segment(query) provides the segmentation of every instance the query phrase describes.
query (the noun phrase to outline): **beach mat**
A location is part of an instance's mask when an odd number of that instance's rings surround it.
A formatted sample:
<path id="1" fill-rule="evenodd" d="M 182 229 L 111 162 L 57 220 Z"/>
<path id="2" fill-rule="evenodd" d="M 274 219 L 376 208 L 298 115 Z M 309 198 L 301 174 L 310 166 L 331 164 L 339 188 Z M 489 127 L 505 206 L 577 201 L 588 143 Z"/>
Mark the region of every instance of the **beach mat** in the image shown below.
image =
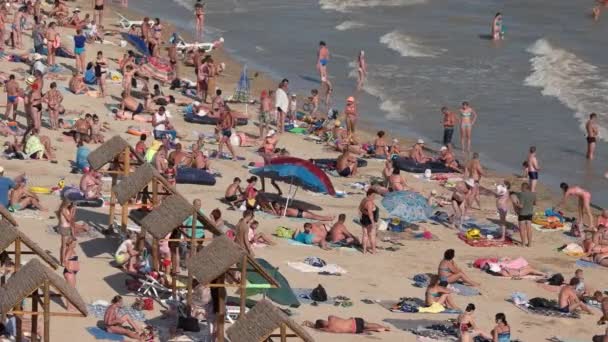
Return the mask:
<path id="1" fill-rule="evenodd" d="M 355 252 L 359 251 L 356 248 L 352 247 L 343 246 L 338 244 L 328 243 L 328 246 L 332 248 L 333 249 L 342 250 L 351 252 Z M 289 245 L 301 247 L 318 247 L 317 245 L 313 245 L 302 243 L 298 241 L 292 239 L 288 239 L 287 241 Z"/>
<path id="2" fill-rule="evenodd" d="M 448 289 L 452 290 L 455 294 L 462 296 L 477 296 L 481 294 L 481 292 L 477 289 L 464 284 L 458 283 L 454 283 L 447 286 Z"/>
<path id="3" fill-rule="evenodd" d="M 600 266 L 600 265 L 590 261 L 580 259 L 575 262 L 576 266 L 586 268 L 596 268 Z"/>
<path id="4" fill-rule="evenodd" d="M 97 327 L 87 327 L 86 329 L 89 334 L 91 334 L 95 340 L 110 341 L 125 341 L 125 337 L 121 335 L 110 333 Z"/>
<path id="5" fill-rule="evenodd" d="M 405 298 L 400 301 L 388 300 L 381 300 L 377 302 L 379 305 L 388 310 L 395 313 L 415 314 L 420 312 L 410 312 L 399 310 L 394 307 L 403 301 L 412 306 L 417 308 L 424 307 L 424 300 L 417 298 Z M 451 309 L 447 309 L 442 312 L 435 313 L 423 312 L 423 314 L 459 314 L 463 311 Z"/>
<path id="6" fill-rule="evenodd" d="M 341 267 L 335 264 L 328 264 L 323 267 L 315 267 L 310 265 L 303 262 L 287 262 L 288 266 L 298 271 L 305 273 L 319 273 L 324 272 L 332 274 L 345 274 L 348 272 Z"/>
<path id="7" fill-rule="evenodd" d="M 272 277 L 278 282 L 280 288 L 262 289 L 247 288 L 246 292 L 247 296 L 250 296 L 262 293 L 277 304 L 288 306 L 293 308 L 297 308 L 301 305 L 297 297 L 294 293 L 287 279 L 279 272 L 278 268 L 273 266 L 267 261 L 261 258 L 256 258 L 256 260 L 266 271 Z M 247 280 L 253 284 L 263 284 L 268 282 L 257 272 L 247 272 Z"/>
<path id="8" fill-rule="evenodd" d="M 560 311 L 556 308 L 536 308 L 531 306 L 519 305 L 511 301 L 508 301 L 521 310 L 527 313 L 547 317 L 564 318 L 579 319 L 580 315 L 576 312 L 570 313 L 565 313 Z"/>
<path id="9" fill-rule="evenodd" d="M 505 241 L 501 241 L 497 239 L 487 240 L 489 239 L 467 239 L 464 232 L 463 234 L 462 232 L 458 234 L 459 239 L 460 239 L 468 245 L 474 247 L 498 247 L 511 246 L 514 244 L 510 237 L 506 237 Z"/>
<path id="10" fill-rule="evenodd" d="M 415 232 L 408 229 L 404 232 L 382 231 L 378 231 L 377 235 L 377 239 L 378 239 L 384 242 L 412 241 L 440 241 L 439 237 L 434 234 L 430 232 L 431 236 L 430 240 L 424 237 L 424 232 Z"/>
<path id="11" fill-rule="evenodd" d="M 536 231 L 544 233 L 553 232 L 559 232 L 570 231 L 571 229 L 571 225 L 567 223 L 562 226 L 562 227 L 551 229 L 547 228 L 543 228 L 543 226 L 536 224 L 532 223 L 532 229 L 533 227 Z"/>

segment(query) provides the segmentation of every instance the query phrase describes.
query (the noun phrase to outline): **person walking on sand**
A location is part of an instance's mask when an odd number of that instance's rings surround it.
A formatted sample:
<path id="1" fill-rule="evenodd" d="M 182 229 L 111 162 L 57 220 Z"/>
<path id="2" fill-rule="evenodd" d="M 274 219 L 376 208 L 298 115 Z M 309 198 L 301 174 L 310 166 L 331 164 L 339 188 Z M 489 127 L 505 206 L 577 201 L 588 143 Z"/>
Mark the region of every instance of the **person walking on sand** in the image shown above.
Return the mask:
<path id="1" fill-rule="evenodd" d="M 220 118 L 220 122 L 219 126 L 221 135 L 218 146 L 218 153 L 216 158 L 222 158 L 223 150 L 223 144 L 227 147 L 232 156 L 232 160 L 236 161 L 238 159 L 230 140 L 232 133 L 232 129 L 235 125 L 235 121 L 233 115 L 231 111 L 227 106 L 222 113 Z"/>
<path id="2" fill-rule="evenodd" d="M 7 102 L 5 116 L 5 120 L 11 120 L 11 115 L 13 121 L 16 121 L 18 106 L 20 99 L 21 94 L 22 95 L 23 91 L 21 90 L 19 85 L 15 78 L 15 74 L 10 74 L 8 82 L 5 83 L 5 89 L 7 96 Z"/>
<path id="3" fill-rule="evenodd" d="M 587 147 L 586 158 L 590 160 L 594 159 L 595 150 L 599 131 L 597 123 L 597 113 L 591 113 L 588 120 L 585 125 L 587 136 L 586 141 L 587 139 Z"/>
<path id="4" fill-rule="evenodd" d="M 103 25 L 104 8 L 104 4 L 105 0 L 93 0 L 93 7 L 94 11 L 93 20 L 100 25 Z"/>
<path id="5" fill-rule="evenodd" d="M 593 216 L 591 210 L 591 194 L 589 191 L 578 186 L 570 186 L 566 183 L 561 183 L 560 187 L 563 192 L 563 196 L 561 201 L 554 207 L 554 211 L 561 207 L 565 204 L 569 197 L 573 197 L 578 198 L 578 218 L 580 223 L 584 225 L 584 220 L 583 218 L 586 213 L 589 223 L 588 227 L 594 229 L 594 224 Z"/>
<path id="6" fill-rule="evenodd" d="M 474 179 L 475 185 L 473 189 L 472 200 L 477 203 L 477 209 L 481 210 L 480 196 L 480 192 L 479 190 L 481 178 L 486 174 L 479 160 L 479 154 L 475 151 L 471 160 L 467 164 L 465 168 L 465 172 L 464 177 Z M 471 202 L 470 207 L 472 208 Z"/>
<path id="7" fill-rule="evenodd" d="M 319 73 L 322 83 L 326 82 L 328 77 L 327 72 L 327 65 L 329 61 L 329 49 L 324 41 L 319 41 L 319 47 L 317 57 L 317 70 Z"/>
<path id="8" fill-rule="evenodd" d="M 48 53 L 47 64 L 51 67 L 55 65 L 55 54 L 57 49 L 60 45 L 60 40 L 58 43 L 59 33 L 55 30 L 56 25 L 55 22 L 50 22 L 45 33 L 45 38 L 47 42 L 46 44 Z"/>
<path id="9" fill-rule="evenodd" d="M 11 34 L 12 38 L 11 40 L 13 49 L 23 49 L 22 34 L 22 21 L 26 20 L 25 10 L 23 8 L 19 8 L 15 13 L 13 18 L 13 22 L 11 25 Z"/>
<path id="10" fill-rule="evenodd" d="M 461 147 L 463 151 L 467 153 L 471 151 L 471 141 L 472 129 L 477 119 L 477 114 L 475 110 L 466 101 L 462 103 L 460 110 L 461 115 L 460 126 L 460 137 Z"/>
<path id="11" fill-rule="evenodd" d="M 277 112 L 276 124 L 278 133 L 283 133 L 286 113 L 288 112 L 289 108 L 288 88 L 289 82 L 287 79 L 283 79 L 280 83 L 276 91 L 275 100 L 275 104 Z"/>
<path id="12" fill-rule="evenodd" d="M 457 117 L 455 113 L 444 106 L 440 109 L 443 116 L 442 123 L 444 129 L 443 134 L 443 145 L 447 147 L 451 150 L 452 148 L 452 139 L 455 125 L 457 121 Z"/>
<path id="13" fill-rule="evenodd" d="M 272 103 L 271 99 L 268 94 L 266 90 L 261 91 L 259 115 L 258 119 L 259 123 L 259 136 L 260 138 L 264 137 L 267 130 L 268 130 L 268 126 L 270 122 L 270 115 Z"/>
<path id="14" fill-rule="evenodd" d="M 196 31 L 198 36 L 201 40 L 202 42 L 203 38 L 204 31 L 205 11 L 205 3 L 202 3 L 201 0 L 197 0 L 194 6 L 196 23 Z"/>
<path id="15" fill-rule="evenodd" d="M 360 223 L 363 228 L 363 232 L 361 241 L 362 243 L 362 251 L 365 255 L 368 251 L 372 254 L 376 254 L 376 242 L 377 224 L 379 217 L 379 209 L 374 203 L 376 191 L 372 189 L 368 189 L 366 196 L 359 205 L 360 219 Z"/>
<path id="16" fill-rule="evenodd" d="M 361 50 L 358 56 L 357 62 L 358 66 L 358 77 L 357 90 L 361 90 L 365 81 L 367 77 L 367 65 L 365 57 L 365 53 L 364 50 Z"/>
<path id="17" fill-rule="evenodd" d="M 539 163 L 536 156 L 536 147 L 532 145 L 529 149 L 529 153 L 527 161 L 528 163 L 528 176 L 530 184 L 530 191 L 536 192 L 536 187 L 538 180 L 540 168 Z"/>

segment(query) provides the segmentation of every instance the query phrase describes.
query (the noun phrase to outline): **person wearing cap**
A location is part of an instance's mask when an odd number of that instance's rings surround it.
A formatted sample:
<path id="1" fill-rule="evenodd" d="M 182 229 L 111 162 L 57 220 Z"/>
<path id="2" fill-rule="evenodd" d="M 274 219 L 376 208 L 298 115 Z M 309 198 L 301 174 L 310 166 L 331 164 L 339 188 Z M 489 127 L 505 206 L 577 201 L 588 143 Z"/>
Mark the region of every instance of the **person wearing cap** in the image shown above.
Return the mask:
<path id="1" fill-rule="evenodd" d="M 279 85 L 275 93 L 275 104 L 277 112 L 276 124 L 278 133 L 283 133 L 284 129 L 284 125 L 285 117 L 288 112 L 289 108 L 288 88 L 289 82 L 287 79 L 283 79 Z"/>
<path id="2" fill-rule="evenodd" d="M 438 159 L 440 161 L 446 166 L 453 169 L 458 170 L 459 166 L 459 165 L 452 152 L 451 149 L 446 146 L 442 146 L 440 149 L 440 155 Z"/>
<path id="3" fill-rule="evenodd" d="M 399 140 L 395 138 L 392 140 L 392 144 L 389 147 L 389 152 L 388 157 L 393 158 L 393 157 L 397 157 L 401 155 L 401 150 L 399 144 Z"/>
<path id="4" fill-rule="evenodd" d="M 496 205 L 497 211 L 499 215 L 500 225 L 502 228 L 502 235 L 501 240 L 504 241 L 506 237 L 507 217 L 510 194 L 509 192 L 510 188 L 510 182 L 505 180 L 504 184 L 500 184 L 496 186 Z"/>
<path id="5" fill-rule="evenodd" d="M 409 155 L 409 157 L 417 163 L 424 163 L 429 162 L 430 158 L 426 156 L 423 149 L 424 145 L 424 140 L 420 139 L 418 139 L 416 143 L 410 150 Z"/>
<path id="6" fill-rule="evenodd" d="M 345 105 L 344 114 L 346 118 L 346 124 L 348 133 L 351 135 L 355 133 L 357 119 L 358 115 L 356 103 L 355 98 L 351 96 L 347 98 L 346 107 Z"/>
<path id="7" fill-rule="evenodd" d="M 475 182 L 475 186 L 473 190 L 474 193 L 472 198 L 477 204 L 479 210 L 481 208 L 480 199 L 479 186 L 481 179 L 485 174 L 485 172 L 479 160 L 479 155 L 476 151 L 473 155 L 471 160 L 466 164 L 465 168 L 464 177 L 467 178 L 472 178 Z"/>
<path id="8" fill-rule="evenodd" d="M 0 204 L 6 208 L 10 207 L 9 206 L 9 193 L 16 185 L 14 181 L 10 178 L 5 176 L 5 171 L 4 167 L 0 166 Z"/>
<path id="9" fill-rule="evenodd" d="M 454 213 L 454 218 L 452 222 L 458 230 L 462 225 L 472 198 L 473 192 L 475 185 L 475 181 L 471 178 L 461 182 L 458 182 L 454 188 L 451 200 Z"/>
<path id="10" fill-rule="evenodd" d="M 43 106 L 42 107 L 43 97 L 41 88 L 33 76 L 29 76 L 26 80 L 26 85 L 28 86 L 27 101 L 26 112 L 28 115 L 28 127 L 32 127 L 36 129 L 40 130 L 41 126 L 41 118 Z"/>
<path id="11" fill-rule="evenodd" d="M 71 25 L 78 29 L 82 26 L 83 22 L 83 21 L 79 16 L 81 12 L 79 8 L 77 8 L 72 11 L 72 15 L 69 20 L 67 25 Z"/>

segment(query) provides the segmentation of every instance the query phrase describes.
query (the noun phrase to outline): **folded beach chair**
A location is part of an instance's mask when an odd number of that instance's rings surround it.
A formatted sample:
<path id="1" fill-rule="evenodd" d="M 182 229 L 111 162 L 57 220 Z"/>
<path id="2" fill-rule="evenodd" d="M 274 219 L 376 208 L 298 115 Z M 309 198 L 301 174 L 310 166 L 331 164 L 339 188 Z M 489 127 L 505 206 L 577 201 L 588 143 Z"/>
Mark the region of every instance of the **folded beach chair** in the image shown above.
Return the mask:
<path id="1" fill-rule="evenodd" d="M 143 296 L 147 296 L 154 297 L 159 299 L 161 298 L 159 294 L 167 293 L 171 294 L 171 289 L 164 286 L 154 278 L 147 274 L 146 274 L 144 279 L 141 280 L 141 284 L 142 283 L 137 292 L 142 294 Z"/>

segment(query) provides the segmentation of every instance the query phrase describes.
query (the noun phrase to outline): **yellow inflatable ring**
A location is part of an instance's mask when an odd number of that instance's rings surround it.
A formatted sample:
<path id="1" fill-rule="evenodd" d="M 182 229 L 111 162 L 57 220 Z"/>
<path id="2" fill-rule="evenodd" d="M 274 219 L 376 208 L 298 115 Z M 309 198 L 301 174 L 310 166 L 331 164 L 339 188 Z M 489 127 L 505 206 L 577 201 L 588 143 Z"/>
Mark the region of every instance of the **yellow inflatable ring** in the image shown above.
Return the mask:
<path id="1" fill-rule="evenodd" d="M 49 194 L 53 191 L 49 188 L 45 187 L 39 187 L 33 186 L 28 189 L 31 191 L 31 192 L 39 194 Z"/>

